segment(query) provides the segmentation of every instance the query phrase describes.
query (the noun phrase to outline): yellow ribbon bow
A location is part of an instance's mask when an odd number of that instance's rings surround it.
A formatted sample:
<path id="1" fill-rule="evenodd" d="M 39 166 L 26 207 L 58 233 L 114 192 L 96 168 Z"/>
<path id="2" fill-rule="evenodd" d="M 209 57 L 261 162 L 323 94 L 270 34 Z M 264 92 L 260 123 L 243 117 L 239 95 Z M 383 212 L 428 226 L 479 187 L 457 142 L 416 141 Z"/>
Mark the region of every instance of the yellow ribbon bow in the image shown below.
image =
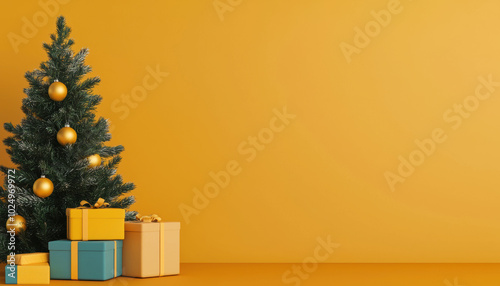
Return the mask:
<path id="1" fill-rule="evenodd" d="M 88 201 L 82 200 L 80 203 L 80 207 L 77 208 L 99 208 L 103 207 L 103 208 L 111 206 L 106 202 L 105 201 L 103 198 L 99 198 L 96 203 L 95 203 L 93 207 Z"/>
<path id="2" fill-rule="evenodd" d="M 154 214 L 147 216 L 143 216 L 139 214 L 136 215 L 136 220 L 138 220 L 142 222 L 161 222 L 161 217 L 157 216 L 159 215 Z"/>

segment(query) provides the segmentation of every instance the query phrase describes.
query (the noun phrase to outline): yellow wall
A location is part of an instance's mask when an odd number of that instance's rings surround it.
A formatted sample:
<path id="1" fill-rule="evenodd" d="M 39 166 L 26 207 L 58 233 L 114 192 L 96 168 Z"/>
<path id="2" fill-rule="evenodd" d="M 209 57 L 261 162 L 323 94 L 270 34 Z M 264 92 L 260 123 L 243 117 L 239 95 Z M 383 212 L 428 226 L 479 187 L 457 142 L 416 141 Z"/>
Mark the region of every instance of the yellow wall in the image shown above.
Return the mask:
<path id="1" fill-rule="evenodd" d="M 135 209 L 144 214 L 155 212 L 168 220 L 182 221 L 182 262 L 299 262 L 308 257 L 328 262 L 500 262 L 500 185 L 499 179 L 500 141 L 500 72 L 500 1 L 379 0 L 375 1 L 263 1 L 229 0 L 212 1 L 65 1 L 50 8 L 66 16 L 78 47 L 90 47 L 88 62 L 103 80 L 97 91 L 105 97 L 97 112 L 113 122 L 113 144 L 123 144 L 126 148 L 119 172 L 137 184 Z M 40 46 L 54 30 L 56 15 L 48 15 L 37 1 L 10 1 L 2 14 L 0 50 L 2 57 L 0 122 L 20 123 L 22 90 L 27 84 L 22 75 L 47 58 Z M 229 183 L 217 192 L 211 173 L 224 170 L 231 173 Z M 339 244 L 326 256 L 316 256 L 315 249 L 328 239 Z M 15 34 L 26 39 L 16 47 L 8 40 Z M 22 19 L 32 22 L 35 15 L 37 31 L 29 31 Z M 208 200 L 194 194 L 194 188 L 208 191 Z M 285 107 L 290 119 L 275 119 Z M 3 150 L 0 154 L 1 164 L 11 163 Z M 250 142 L 255 135 L 266 143 L 261 146 Z M 161 72 L 156 81 L 150 74 L 158 68 Z M 415 140 L 419 140 L 427 154 L 420 151 Z M 366 27 L 370 36 L 360 35 Z M 383 25 L 372 22 L 378 17 Z M 2 129 L 0 137 L 8 136 Z"/>

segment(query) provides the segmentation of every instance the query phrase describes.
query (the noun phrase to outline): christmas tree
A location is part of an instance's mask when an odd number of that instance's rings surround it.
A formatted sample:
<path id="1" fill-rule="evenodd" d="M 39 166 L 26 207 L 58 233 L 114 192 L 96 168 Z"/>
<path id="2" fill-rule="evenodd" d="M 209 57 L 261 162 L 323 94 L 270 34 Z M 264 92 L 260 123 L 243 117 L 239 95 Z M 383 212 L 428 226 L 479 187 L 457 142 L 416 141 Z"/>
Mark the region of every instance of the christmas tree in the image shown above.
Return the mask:
<path id="1" fill-rule="evenodd" d="M 57 22 L 57 32 L 51 35 L 51 44 L 44 43 L 43 47 L 48 54 L 48 60 L 41 63 L 40 68 L 24 74 L 30 86 L 23 91 L 27 95 L 22 102 L 22 110 L 25 116 L 18 126 L 8 122 L 3 127 L 13 135 L 4 140 L 9 155 L 16 168 L 10 170 L 5 166 L 0 167 L 5 176 L 4 186 L 0 190 L 0 218 L 5 222 L 12 221 L 12 209 L 9 216 L 9 204 L 15 203 L 16 219 L 25 220 L 25 230 L 20 230 L 16 236 L 15 253 L 48 252 L 48 241 L 66 238 L 66 208 L 77 208 L 83 199 L 93 204 L 101 197 L 114 208 L 127 208 L 136 201 L 133 196 L 121 196 L 135 188 L 133 183 L 124 183 L 122 177 L 116 174 L 116 168 L 121 160 L 120 153 L 125 149 L 121 146 L 111 147 L 103 145 L 112 138 L 108 131 L 109 124 L 106 119 L 96 118 L 94 111 L 103 98 L 92 93 L 94 88 L 100 81 L 99 77 L 87 77 L 92 68 L 84 63 L 89 49 L 83 48 L 75 55 L 71 48 L 74 43 L 73 39 L 69 38 L 71 30 L 66 24 L 64 17 L 58 17 Z M 7 256 L 11 251 L 8 246 L 11 237 L 6 228 L 6 224 L 0 223 L 0 261 L 5 261 Z M 127 219 L 134 218 L 135 212 L 128 212 Z M 9 197 L 9 191 L 16 193 Z"/>

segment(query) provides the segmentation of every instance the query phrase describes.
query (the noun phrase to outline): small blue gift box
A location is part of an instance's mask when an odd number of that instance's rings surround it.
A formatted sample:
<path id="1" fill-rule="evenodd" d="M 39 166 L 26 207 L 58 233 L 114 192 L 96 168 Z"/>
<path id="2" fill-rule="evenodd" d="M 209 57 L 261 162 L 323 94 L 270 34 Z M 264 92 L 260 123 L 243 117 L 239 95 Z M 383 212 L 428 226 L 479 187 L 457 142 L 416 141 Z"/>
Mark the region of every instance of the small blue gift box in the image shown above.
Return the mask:
<path id="1" fill-rule="evenodd" d="M 50 262 L 50 279 L 77 280 L 107 280 L 122 275 L 122 251 L 123 241 L 119 240 L 115 241 L 80 241 L 59 240 L 49 242 Z"/>

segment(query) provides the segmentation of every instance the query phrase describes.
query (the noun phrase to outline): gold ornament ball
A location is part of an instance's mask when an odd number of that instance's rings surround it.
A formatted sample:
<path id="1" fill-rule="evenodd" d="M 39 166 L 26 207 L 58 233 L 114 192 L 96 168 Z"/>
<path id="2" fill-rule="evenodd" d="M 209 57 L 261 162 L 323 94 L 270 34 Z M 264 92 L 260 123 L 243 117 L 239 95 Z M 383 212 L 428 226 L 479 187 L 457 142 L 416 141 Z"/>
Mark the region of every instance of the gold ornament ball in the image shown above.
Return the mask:
<path id="1" fill-rule="evenodd" d="M 77 135 L 76 131 L 67 125 L 66 126 L 59 130 L 57 134 L 57 141 L 62 145 L 74 144 L 77 140 Z"/>
<path id="2" fill-rule="evenodd" d="M 88 157 L 87 158 L 89 162 L 89 163 L 88 167 L 91 168 L 95 167 L 100 166 L 101 162 L 101 158 L 99 154 L 95 154 Z"/>
<path id="3" fill-rule="evenodd" d="M 67 90 L 66 86 L 63 83 L 56 81 L 49 86 L 48 93 L 50 98 L 55 101 L 60 101 L 64 100 L 67 94 Z"/>
<path id="4" fill-rule="evenodd" d="M 42 176 L 41 178 L 37 179 L 33 185 L 33 190 L 36 195 L 41 198 L 45 198 L 51 195 L 53 191 L 54 187 L 52 181 L 49 179 Z"/>
<path id="5" fill-rule="evenodd" d="M 16 216 L 9 217 L 7 220 L 6 225 L 7 231 L 11 231 L 9 230 L 14 229 L 15 234 L 18 235 L 21 231 L 25 231 L 26 229 L 26 223 L 25 219 L 22 216 L 18 215 L 14 215 Z"/>

